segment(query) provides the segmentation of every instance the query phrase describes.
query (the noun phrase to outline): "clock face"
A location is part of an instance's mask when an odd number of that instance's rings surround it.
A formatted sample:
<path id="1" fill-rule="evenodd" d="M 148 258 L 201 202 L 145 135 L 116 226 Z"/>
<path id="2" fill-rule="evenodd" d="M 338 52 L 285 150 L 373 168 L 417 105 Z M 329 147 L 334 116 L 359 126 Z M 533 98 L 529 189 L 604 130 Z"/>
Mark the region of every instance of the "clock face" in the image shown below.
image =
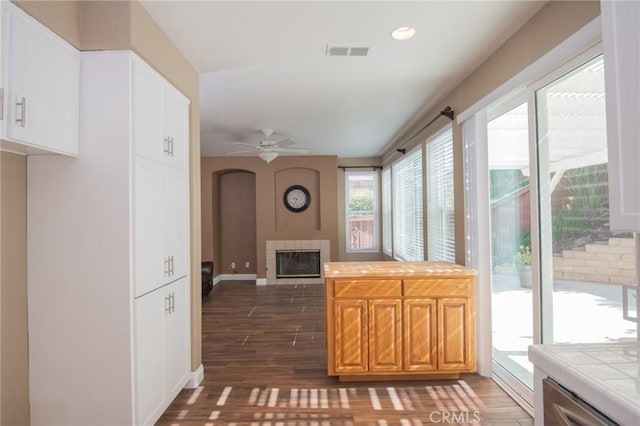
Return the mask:
<path id="1" fill-rule="evenodd" d="M 301 212 L 307 209 L 310 203 L 310 195 L 308 190 L 304 187 L 300 185 L 293 185 L 286 190 L 284 194 L 284 204 L 290 211 L 295 212 Z"/>

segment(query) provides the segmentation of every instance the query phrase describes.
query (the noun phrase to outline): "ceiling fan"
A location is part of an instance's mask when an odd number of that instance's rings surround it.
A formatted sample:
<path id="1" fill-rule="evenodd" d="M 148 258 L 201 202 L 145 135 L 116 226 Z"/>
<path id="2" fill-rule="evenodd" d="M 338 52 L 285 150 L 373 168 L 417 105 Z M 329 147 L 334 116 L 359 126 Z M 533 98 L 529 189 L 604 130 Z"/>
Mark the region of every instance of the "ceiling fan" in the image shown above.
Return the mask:
<path id="1" fill-rule="evenodd" d="M 274 159 L 281 153 L 307 153 L 310 151 L 305 148 L 298 148 L 290 147 L 296 143 L 289 138 L 282 139 L 277 141 L 269 139 L 274 132 L 274 130 L 266 128 L 261 130 L 265 138 L 259 141 L 257 145 L 253 144 L 238 142 L 232 142 L 235 145 L 250 147 L 253 149 L 248 150 L 244 150 L 227 153 L 227 155 L 244 154 L 257 152 L 259 157 L 269 164 Z"/>

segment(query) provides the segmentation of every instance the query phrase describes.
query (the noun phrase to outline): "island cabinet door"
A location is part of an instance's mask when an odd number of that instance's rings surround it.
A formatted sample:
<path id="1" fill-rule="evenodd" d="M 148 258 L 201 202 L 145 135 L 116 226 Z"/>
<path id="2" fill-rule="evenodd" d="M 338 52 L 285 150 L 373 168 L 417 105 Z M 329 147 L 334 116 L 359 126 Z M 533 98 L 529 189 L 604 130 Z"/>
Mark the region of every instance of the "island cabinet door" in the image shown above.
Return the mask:
<path id="1" fill-rule="evenodd" d="M 438 300 L 437 310 L 438 314 L 438 369 L 443 371 L 452 370 L 461 371 L 471 369 L 470 326 L 470 306 L 469 299 L 465 298 L 443 298 Z"/>
<path id="2" fill-rule="evenodd" d="M 395 372 L 402 371 L 402 303 L 400 299 L 374 299 L 368 301 L 369 357 L 369 372 Z"/>
<path id="3" fill-rule="evenodd" d="M 436 311 L 437 307 L 436 299 L 406 299 L 404 302 L 404 367 L 405 371 L 432 371 L 437 370 L 437 329 L 436 325 L 437 321 Z"/>
<path id="4" fill-rule="evenodd" d="M 334 308 L 335 322 L 335 373 L 359 373 L 368 371 L 368 338 L 367 315 L 367 300 L 336 300 Z"/>

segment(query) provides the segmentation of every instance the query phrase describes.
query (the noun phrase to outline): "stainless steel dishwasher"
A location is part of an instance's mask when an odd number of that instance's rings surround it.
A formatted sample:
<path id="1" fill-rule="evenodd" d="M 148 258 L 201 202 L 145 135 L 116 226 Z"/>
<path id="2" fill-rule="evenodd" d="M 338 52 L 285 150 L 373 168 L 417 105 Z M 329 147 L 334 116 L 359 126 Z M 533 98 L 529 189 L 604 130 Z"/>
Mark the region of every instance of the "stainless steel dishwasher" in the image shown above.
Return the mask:
<path id="1" fill-rule="evenodd" d="M 601 413 L 574 393 L 559 384 L 550 378 L 545 378 L 543 382 L 544 426 L 589 426 L 612 425 L 619 425 Z"/>

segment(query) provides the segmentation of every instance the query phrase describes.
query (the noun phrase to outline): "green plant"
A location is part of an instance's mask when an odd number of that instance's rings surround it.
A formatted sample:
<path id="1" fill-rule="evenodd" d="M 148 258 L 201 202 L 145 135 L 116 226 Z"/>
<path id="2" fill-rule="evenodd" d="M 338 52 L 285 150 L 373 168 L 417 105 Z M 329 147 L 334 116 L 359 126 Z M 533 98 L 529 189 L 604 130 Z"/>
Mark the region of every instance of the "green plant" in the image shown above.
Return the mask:
<path id="1" fill-rule="evenodd" d="M 518 265 L 531 265 L 532 258 L 530 246 L 520 245 L 518 252 L 514 256 L 514 262 Z"/>
<path id="2" fill-rule="evenodd" d="M 373 199 L 371 195 L 351 195 L 349 202 L 349 210 L 352 212 L 371 212 L 373 209 Z"/>
<path id="3" fill-rule="evenodd" d="M 531 247 L 531 234 L 530 230 L 526 229 L 520 230 L 519 241 L 518 243 L 520 247 L 524 246 Z"/>

